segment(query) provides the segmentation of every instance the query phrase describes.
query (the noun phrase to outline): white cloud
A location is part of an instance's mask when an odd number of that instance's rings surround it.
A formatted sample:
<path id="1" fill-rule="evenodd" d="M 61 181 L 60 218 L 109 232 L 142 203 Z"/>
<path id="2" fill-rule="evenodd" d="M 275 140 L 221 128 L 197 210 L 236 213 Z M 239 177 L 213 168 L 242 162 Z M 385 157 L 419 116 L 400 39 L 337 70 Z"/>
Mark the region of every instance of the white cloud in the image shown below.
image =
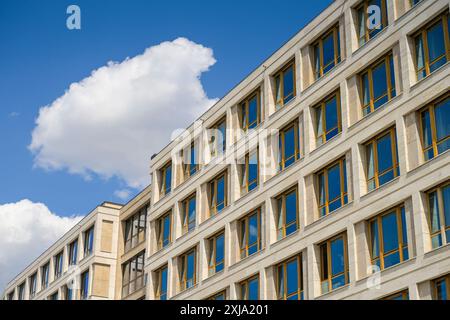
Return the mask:
<path id="1" fill-rule="evenodd" d="M 29 147 L 35 156 L 35 165 L 48 170 L 59 170 L 66 169 L 71 173 L 80 174 L 89 179 L 93 173 L 105 178 L 116 176 L 124 180 L 130 187 L 139 188 L 149 184 L 148 167 L 151 155 L 157 152 L 169 142 L 172 130 L 186 127 L 216 101 L 207 97 L 200 80 L 200 75 L 215 63 L 212 50 L 183 38 L 179 38 L 171 42 L 165 42 L 145 50 L 143 54 L 127 59 L 120 63 L 112 62 L 92 72 L 91 76 L 71 85 L 64 95 L 58 98 L 49 105 L 41 108 L 32 135 L 32 141 Z"/>
<path id="2" fill-rule="evenodd" d="M 30 263 L 47 249 L 52 244 L 79 221 L 83 217 L 61 217 L 54 214 L 42 203 L 35 203 L 26 199 L 18 202 L 0 205 L 0 293 L 8 283 Z"/>
<path id="3" fill-rule="evenodd" d="M 123 201 L 128 200 L 131 195 L 131 191 L 127 189 L 122 189 L 120 190 L 116 190 L 114 193 L 115 196 Z"/>

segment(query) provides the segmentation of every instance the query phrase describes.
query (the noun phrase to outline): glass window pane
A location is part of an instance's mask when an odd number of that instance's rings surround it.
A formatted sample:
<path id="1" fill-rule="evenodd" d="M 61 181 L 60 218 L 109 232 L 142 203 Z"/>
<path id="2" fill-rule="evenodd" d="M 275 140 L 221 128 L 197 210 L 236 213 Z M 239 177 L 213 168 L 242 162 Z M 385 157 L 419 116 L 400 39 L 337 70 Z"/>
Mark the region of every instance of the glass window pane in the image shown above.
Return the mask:
<path id="1" fill-rule="evenodd" d="M 379 257 L 379 239 L 378 228 L 378 224 L 377 220 L 375 220 L 370 223 L 371 239 L 371 249 L 372 259 L 375 259 Z"/>
<path id="2" fill-rule="evenodd" d="M 395 249 L 398 249 L 399 245 L 398 233 L 398 229 L 396 211 L 383 216 L 382 219 L 383 241 L 384 252 L 386 253 Z"/>
<path id="3" fill-rule="evenodd" d="M 283 298 L 284 296 L 284 270 L 283 266 L 279 266 L 278 269 L 278 296 L 279 298 Z"/>
<path id="4" fill-rule="evenodd" d="M 378 172 L 381 173 L 390 168 L 393 166 L 392 151 L 392 147 L 391 136 L 392 135 L 388 134 L 377 140 L 377 145 L 378 167 Z"/>
<path id="5" fill-rule="evenodd" d="M 328 72 L 330 69 L 334 67 L 334 61 L 335 61 L 334 57 L 335 53 L 334 46 L 334 39 L 333 32 L 331 32 L 323 41 L 323 61 L 324 73 Z"/>
<path id="6" fill-rule="evenodd" d="M 216 238 L 216 272 L 217 272 L 223 269 L 224 251 L 224 235 L 222 234 Z"/>
<path id="7" fill-rule="evenodd" d="M 372 72 L 373 92 L 374 100 L 377 100 L 382 96 L 387 94 L 388 86 L 387 88 L 386 66 L 387 65 L 383 62 L 374 68 Z M 378 105 L 379 106 L 387 101 L 387 99 L 383 99 L 379 102 L 375 101 L 375 109 Z"/>
<path id="8" fill-rule="evenodd" d="M 445 280 L 445 279 L 437 281 L 436 280 L 435 284 L 437 296 L 437 300 L 446 300 L 448 299 L 447 294 L 447 284 Z"/>
<path id="9" fill-rule="evenodd" d="M 436 105 L 435 110 L 436 132 L 437 140 L 438 142 L 443 139 L 449 136 L 450 136 L 450 98 L 447 98 L 446 100 Z M 442 150 L 441 152 L 442 152 L 446 150 Z"/>
<path id="10" fill-rule="evenodd" d="M 448 185 L 442 188 L 443 207 L 444 211 L 445 224 L 446 228 L 449 227 L 450 227 L 450 185 Z M 450 238 L 447 237 L 447 243 L 450 243 Z"/>
<path id="11" fill-rule="evenodd" d="M 333 276 L 342 272 L 344 272 L 345 268 L 344 255 L 344 242 L 342 238 L 336 238 L 338 239 L 332 241 L 330 245 L 331 249 L 331 272 L 332 276 Z"/>
<path id="12" fill-rule="evenodd" d="M 284 132 L 284 158 L 286 162 L 285 166 L 287 166 L 293 162 L 295 153 L 295 132 L 294 127 L 291 127 L 291 128 Z"/>
<path id="13" fill-rule="evenodd" d="M 316 45 L 314 48 L 314 64 L 316 80 L 318 77 L 319 79 L 321 75 L 320 70 L 320 50 L 319 45 Z"/>
<path id="14" fill-rule="evenodd" d="M 418 74 L 418 80 L 420 80 L 426 76 L 425 63 L 425 56 L 424 52 L 423 39 L 421 35 L 420 35 L 416 37 L 415 42 L 415 49 L 416 55 L 415 53 L 416 59 L 416 66 Z"/>
<path id="15" fill-rule="evenodd" d="M 366 74 L 363 74 L 361 79 L 362 85 L 362 103 L 364 108 L 363 111 L 363 115 L 366 115 L 370 113 L 370 105 L 369 107 L 370 101 L 370 93 L 369 82 L 368 73 L 364 73 Z"/>
<path id="16" fill-rule="evenodd" d="M 224 208 L 225 194 L 225 177 L 223 176 L 218 180 L 217 185 L 217 201 L 218 207 L 217 209 L 218 211 Z"/>
<path id="17" fill-rule="evenodd" d="M 255 279 L 250 280 L 248 284 L 248 300 L 258 300 L 259 296 L 259 278 L 253 278 Z"/>
<path id="18" fill-rule="evenodd" d="M 340 197 L 341 193 L 341 182 L 340 169 L 340 165 L 339 163 L 329 169 L 328 170 L 328 187 L 329 201 L 330 201 L 339 197 Z"/>
<path id="19" fill-rule="evenodd" d="M 326 129 L 327 133 L 331 130 L 332 129 L 339 126 L 338 125 L 337 103 L 336 96 L 329 100 L 327 101 L 325 105 L 326 119 Z M 327 140 L 331 138 L 338 133 L 335 130 L 332 135 L 329 136 L 328 133 L 327 136 Z"/>
<path id="20" fill-rule="evenodd" d="M 287 263 L 287 295 L 293 294 L 293 293 L 297 292 L 298 288 L 299 279 L 298 278 L 298 268 L 297 259 Z"/>
<path id="21" fill-rule="evenodd" d="M 427 39 L 428 43 L 429 59 L 430 63 L 432 63 L 441 56 L 446 54 L 445 49 L 445 42 L 442 21 L 436 24 L 427 30 Z"/>
<path id="22" fill-rule="evenodd" d="M 423 147 L 426 148 L 430 147 L 432 144 L 432 134 L 431 129 L 430 114 L 428 110 L 425 111 L 421 113 L 422 131 L 423 143 Z"/>
<path id="23" fill-rule="evenodd" d="M 294 87 L 294 79 L 293 68 L 292 66 L 290 67 L 284 71 L 284 75 L 283 82 L 284 88 L 283 92 L 284 102 L 285 103 L 292 99 L 293 95 Z"/>
<path id="24" fill-rule="evenodd" d="M 249 116 L 248 114 L 249 122 L 249 128 L 255 128 L 258 122 L 258 110 L 257 95 L 255 95 L 249 102 Z"/>
<path id="25" fill-rule="evenodd" d="M 437 192 L 433 192 L 429 194 L 429 198 L 430 216 L 430 224 L 431 232 L 434 233 L 439 231 L 441 226 L 439 214 L 439 210 Z"/>
<path id="26" fill-rule="evenodd" d="M 286 224 L 296 221 L 297 217 L 297 201 L 296 192 L 294 191 L 286 195 Z"/>

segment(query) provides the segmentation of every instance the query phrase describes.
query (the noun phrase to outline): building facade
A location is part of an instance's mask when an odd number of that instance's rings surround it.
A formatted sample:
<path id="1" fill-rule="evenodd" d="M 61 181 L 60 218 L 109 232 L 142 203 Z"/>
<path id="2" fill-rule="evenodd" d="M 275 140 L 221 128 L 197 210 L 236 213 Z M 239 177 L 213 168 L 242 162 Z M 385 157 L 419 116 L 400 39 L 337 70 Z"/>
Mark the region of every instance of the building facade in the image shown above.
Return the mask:
<path id="1" fill-rule="evenodd" d="M 126 205 L 117 209 L 115 259 L 110 268 L 109 298 L 126 299 L 448 299 L 450 292 L 450 77 L 450 0 L 336 0 L 173 141 L 151 159 L 152 184 Z M 28 268 L 5 290 L 5 298 L 19 290 L 20 282 L 36 268 Z M 39 298 L 45 298 L 51 292 L 43 291 Z"/>

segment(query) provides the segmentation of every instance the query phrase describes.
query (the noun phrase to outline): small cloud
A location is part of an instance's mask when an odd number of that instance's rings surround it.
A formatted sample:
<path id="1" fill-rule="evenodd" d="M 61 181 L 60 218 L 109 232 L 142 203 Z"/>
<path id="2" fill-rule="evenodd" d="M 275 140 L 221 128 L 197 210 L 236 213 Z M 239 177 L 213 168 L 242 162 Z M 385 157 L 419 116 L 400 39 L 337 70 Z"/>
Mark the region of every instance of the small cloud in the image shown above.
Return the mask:
<path id="1" fill-rule="evenodd" d="M 122 200 L 128 200 L 131 195 L 131 191 L 127 189 L 124 189 L 120 190 L 116 190 L 114 193 L 114 195 L 118 198 Z"/>

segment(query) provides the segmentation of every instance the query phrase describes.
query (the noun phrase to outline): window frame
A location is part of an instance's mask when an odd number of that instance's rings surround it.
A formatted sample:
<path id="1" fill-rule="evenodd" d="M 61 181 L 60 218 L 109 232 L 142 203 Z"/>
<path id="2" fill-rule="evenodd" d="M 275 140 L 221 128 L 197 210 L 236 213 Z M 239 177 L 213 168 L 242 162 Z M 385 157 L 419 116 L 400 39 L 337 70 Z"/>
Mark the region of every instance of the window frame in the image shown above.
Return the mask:
<path id="1" fill-rule="evenodd" d="M 388 129 L 383 131 L 372 138 L 364 144 L 366 155 L 366 171 L 365 169 L 367 188 L 368 192 L 376 190 L 381 186 L 394 180 L 400 176 L 400 168 L 398 160 L 397 145 L 396 127 L 392 127 Z M 378 172 L 378 159 L 379 159 L 377 143 L 380 139 L 385 137 L 386 135 L 390 135 L 391 143 L 391 154 L 393 166 L 389 168 L 382 172 Z M 374 176 L 370 180 L 368 175 L 369 165 L 367 155 L 367 149 L 370 144 L 372 145 L 374 164 Z M 392 170 L 393 172 L 393 179 L 380 185 L 379 178 L 380 177 Z M 371 190 L 369 188 L 369 184 L 373 179 L 375 183 L 375 187 Z"/>
<path id="2" fill-rule="evenodd" d="M 359 90 L 361 106 L 363 117 L 367 116 L 374 112 L 397 96 L 395 78 L 395 67 L 392 50 L 386 54 L 359 73 L 359 82 L 360 88 Z M 386 79 L 386 85 L 387 89 L 386 93 L 380 96 L 375 99 L 374 95 L 374 91 L 373 70 L 383 64 L 385 65 Z M 368 83 L 369 89 L 368 87 L 369 100 L 368 104 L 364 105 L 364 80 L 363 82 L 364 75 L 367 75 Z M 384 98 L 387 97 L 387 102 L 375 108 L 375 103 Z M 364 114 L 366 108 L 370 108 L 368 114 Z M 394 78 L 394 83 L 391 83 L 392 75 Z M 394 70 L 391 70 L 391 58 L 392 60 L 392 66 Z"/>
<path id="3" fill-rule="evenodd" d="M 179 284 L 180 290 L 181 292 L 193 287 L 197 284 L 197 247 L 193 247 L 179 256 L 180 266 L 179 272 L 180 276 Z M 187 288 L 187 284 L 190 279 L 187 278 L 188 260 L 189 254 L 193 254 L 194 260 L 193 273 L 192 286 L 188 287 Z"/>
<path id="4" fill-rule="evenodd" d="M 77 265 L 78 261 L 78 243 L 79 239 L 77 237 L 76 239 L 69 243 L 68 250 L 69 254 L 68 261 L 69 268 L 71 266 Z"/>
<path id="5" fill-rule="evenodd" d="M 450 243 L 450 239 L 447 239 L 446 234 L 448 230 L 450 233 L 450 224 L 446 226 L 444 202 L 442 193 L 442 189 L 450 186 L 450 180 L 443 183 L 427 191 L 426 190 L 427 216 L 427 220 L 429 228 L 430 234 L 430 239 L 434 239 L 432 238 L 440 235 L 441 239 L 441 245 L 433 248 L 434 249 L 445 246 L 445 245 Z M 438 204 L 438 214 L 440 226 L 438 231 L 432 233 L 431 227 L 432 225 L 431 218 L 430 194 L 435 192 L 436 193 Z"/>
<path id="6" fill-rule="evenodd" d="M 256 300 L 260 300 L 260 280 L 259 273 L 256 274 L 243 280 L 239 282 L 240 300 L 244 300 L 249 301 L 249 294 L 250 282 L 257 280 L 258 286 L 257 294 L 258 296 Z M 243 294 L 244 288 L 245 290 L 245 294 Z"/>
<path id="7" fill-rule="evenodd" d="M 81 281 L 80 290 L 80 300 L 87 300 L 89 297 L 89 290 L 90 274 L 89 269 L 88 269 L 81 273 L 80 277 Z M 85 277 L 87 277 L 87 286 L 86 288 Z"/>
<path id="8" fill-rule="evenodd" d="M 322 145 L 329 141 L 338 135 L 342 132 L 342 124 L 341 103 L 340 90 L 338 89 L 324 98 L 317 104 L 312 107 L 314 112 L 314 128 L 316 141 L 316 146 Z M 336 99 L 337 126 L 327 130 L 326 125 L 326 118 L 327 120 L 326 111 L 326 107 L 327 103 L 331 101 L 332 99 Z M 320 108 L 323 126 L 322 133 L 319 137 L 318 128 L 318 120 L 315 112 Z M 337 128 L 338 132 L 331 138 L 327 139 L 327 134 L 331 132 Z M 321 138 L 321 142 L 318 143 L 319 138 Z"/>
<path id="9" fill-rule="evenodd" d="M 167 298 L 168 291 L 167 293 L 168 285 L 168 278 L 169 274 L 168 271 L 168 266 L 167 264 L 159 268 L 155 271 L 157 279 L 157 284 L 155 292 L 155 300 L 167 300 L 168 296 Z M 163 271 L 166 270 L 166 282 L 167 280 L 166 287 L 166 292 L 161 292 L 162 285 L 163 283 L 162 279 Z M 162 296 L 166 297 L 163 299 L 161 299 Z"/>
<path id="10" fill-rule="evenodd" d="M 331 213 L 348 204 L 348 199 L 349 195 L 348 191 L 347 172 L 346 166 L 347 164 L 346 157 L 344 156 L 333 162 L 314 174 L 315 175 L 316 183 L 318 194 L 317 200 L 319 219 L 325 217 Z M 341 181 L 340 192 L 340 196 L 334 199 L 329 199 L 328 176 L 329 170 L 334 167 L 339 164 L 340 176 Z M 324 177 L 325 202 L 322 206 L 320 203 L 320 188 L 321 182 L 320 176 L 323 175 Z M 329 204 L 335 202 L 340 199 L 341 205 L 340 207 L 334 210 L 330 211 Z M 325 215 L 321 215 L 322 208 L 325 208 Z"/>
<path id="11" fill-rule="evenodd" d="M 63 273 L 64 255 L 64 251 L 61 251 L 55 255 L 54 258 L 54 278 L 55 280 L 59 278 Z"/>
<path id="12" fill-rule="evenodd" d="M 399 300 L 394 298 L 401 297 L 401 300 L 409 300 L 409 290 L 407 289 L 400 291 L 389 295 L 382 298 L 379 300 Z"/>
<path id="13" fill-rule="evenodd" d="M 279 263 L 275 266 L 276 280 L 276 290 L 277 300 L 289 300 L 290 297 L 297 295 L 298 299 L 296 300 L 304 300 L 304 291 L 305 293 L 304 286 L 303 271 L 302 252 L 294 256 L 287 259 Z M 288 286 L 287 285 L 288 281 L 287 272 L 287 265 L 291 262 L 296 260 L 297 262 L 297 291 L 288 295 L 287 290 Z M 282 297 L 280 297 L 280 284 L 279 271 L 282 267 L 283 275 L 283 285 L 284 291 Z"/>
<path id="14" fill-rule="evenodd" d="M 438 145 L 445 142 L 450 139 L 450 135 L 444 138 L 437 142 L 437 132 L 435 112 L 436 107 L 441 103 L 443 103 L 448 99 L 450 99 L 450 92 L 448 92 L 433 102 L 424 107 L 418 111 L 419 123 L 419 130 L 422 149 L 423 156 L 425 161 L 429 161 L 433 159 L 444 152 L 439 153 Z M 423 133 L 425 128 L 424 124 L 422 120 L 422 116 L 425 112 L 429 113 L 430 122 L 431 140 L 431 145 L 425 148 L 425 141 Z M 433 152 L 433 156 L 429 159 L 425 159 L 427 158 L 426 154 L 430 148 Z"/>
<path id="15" fill-rule="evenodd" d="M 218 300 L 227 300 L 226 289 L 222 290 L 214 294 L 206 299 L 207 300 L 213 300 L 211 301 Z M 223 299 L 216 299 L 221 296 L 222 296 L 223 296 Z"/>
<path id="16" fill-rule="evenodd" d="M 227 148 L 227 116 L 225 115 L 222 117 L 211 126 L 209 130 L 213 131 L 209 141 L 210 150 L 211 158 L 213 158 L 225 153 Z M 220 132 L 219 128 L 220 128 L 222 124 L 224 124 L 225 130 L 225 131 L 222 138 L 223 138 L 222 143 L 222 150 L 219 150 L 219 141 L 217 136 L 217 132 Z"/>
<path id="17" fill-rule="evenodd" d="M 173 239 L 172 238 L 172 225 L 173 221 L 172 214 L 172 210 L 169 210 L 158 218 L 156 219 L 157 237 L 157 250 L 159 251 L 165 248 L 171 244 Z M 165 228 L 165 224 L 164 223 L 166 218 L 170 219 L 169 220 L 168 242 L 165 246 L 164 243 L 166 239 L 164 239 Z"/>
<path id="18" fill-rule="evenodd" d="M 375 30 L 380 30 L 373 35 L 370 35 L 374 32 L 367 27 L 368 16 L 369 18 L 368 12 L 368 8 L 370 0 L 364 0 L 355 8 L 356 14 L 356 31 L 357 37 L 358 47 L 361 48 L 382 31 L 388 26 L 388 17 L 386 0 L 381 0 L 381 12 L 382 16 L 381 27 L 380 29 L 375 28 Z M 359 35 L 359 28 L 361 23 L 360 18 L 360 10 L 363 9 L 365 21 L 364 26 L 364 35 L 362 36 Z M 361 43 L 362 38 L 364 42 Z"/>
<path id="19" fill-rule="evenodd" d="M 300 137 L 300 131 L 298 118 L 287 125 L 280 129 L 279 134 L 279 170 L 282 171 L 291 166 L 295 163 L 301 158 Z M 285 138 L 286 132 L 293 128 L 294 132 L 294 154 L 287 159 L 285 159 L 285 145 L 286 147 Z M 293 156 L 294 162 L 286 166 L 286 161 L 290 160 Z"/>
<path id="20" fill-rule="evenodd" d="M 314 77 L 315 81 L 316 81 L 333 70 L 341 61 L 340 43 L 339 23 L 336 24 L 329 29 L 323 34 L 312 44 L 314 61 L 314 65 L 313 69 Z M 334 60 L 325 66 L 323 61 L 324 57 L 323 42 L 331 34 L 333 34 L 334 59 Z M 316 53 L 316 47 L 319 51 L 319 70 L 315 70 L 315 62 L 317 58 Z M 326 72 L 323 70 L 330 65 L 334 62 L 334 66 Z"/>
<path id="21" fill-rule="evenodd" d="M 322 295 L 328 293 L 343 287 L 349 284 L 349 272 L 348 249 L 348 242 L 346 232 L 343 232 L 328 239 L 324 241 L 319 244 L 320 266 L 320 281 Z M 331 243 L 341 237 L 343 242 L 344 266 L 344 271 L 340 273 L 333 276 L 332 273 L 332 264 Z M 324 265 L 322 247 L 326 244 L 327 256 L 327 278 L 323 278 L 324 274 Z M 333 279 L 341 276 L 343 274 L 344 276 L 344 284 L 334 289 L 333 288 L 332 281 Z M 323 291 L 323 283 L 327 280 L 327 285 L 328 291 Z"/>
<path id="22" fill-rule="evenodd" d="M 208 192 L 209 200 L 208 198 L 209 212 L 209 218 L 215 216 L 223 211 L 228 205 L 228 170 L 224 170 L 224 171 L 220 173 L 208 182 Z M 217 203 L 218 188 L 218 183 L 223 176 L 224 182 L 224 193 L 223 208 L 218 211 L 217 207 L 223 203 Z"/>
<path id="23" fill-rule="evenodd" d="M 251 191 L 256 189 L 259 185 L 259 177 L 260 173 L 259 164 L 259 147 L 254 150 L 250 152 L 247 153 L 244 157 L 244 164 L 241 164 L 241 177 L 245 184 L 240 183 L 240 189 L 242 194 L 245 194 Z M 257 164 L 256 162 L 257 170 L 256 179 L 249 181 L 250 177 L 250 157 L 254 155 L 256 152 Z M 253 188 L 250 191 L 250 186 L 252 185 L 254 184 Z M 254 165 L 256 164 L 251 164 Z M 245 173 L 245 178 L 244 176 Z"/>
<path id="24" fill-rule="evenodd" d="M 277 111 L 293 100 L 296 96 L 296 68 L 295 59 L 290 60 L 290 61 L 283 65 L 283 67 L 272 76 L 274 83 L 274 97 L 275 107 Z M 284 96 L 284 85 L 285 87 L 284 78 L 285 73 L 292 67 L 293 79 L 293 92 L 287 96 Z M 278 88 L 277 83 L 279 80 L 279 89 L 281 93 L 281 99 L 277 101 L 277 94 Z"/>
<path id="25" fill-rule="evenodd" d="M 211 276 L 217 273 L 222 272 L 224 271 L 225 267 L 225 261 L 226 249 L 225 230 L 221 230 L 212 236 L 207 239 L 208 243 L 208 275 Z M 219 237 L 223 237 L 223 259 L 219 261 L 217 261 L 217 241 Z M 218 270 L 217 269 L 218 265 L 222 267 L 222 269 Z"/>
<path id="26" fill-rule="evenodd" d="M 188 233 L 196 228 L 197 220 L 197 202 L 196 191 L 189 196 L 183 200 L 181 202 L 182 218 L 181 216 L 182 226 L 182 233 L 183 235 Z M 192 200 L 193 200 L 195 205 L 195 210 L 194 219 L 193 221 L 189 221 L 189 210 L 190 206 L 189 205 Z M 192 223 L 193 225 L 190 224 Z"/>
<path id="27" fill-rule="evenodd" d="M 145 271 L 144 264 L 145 266 L 145 250 L 143 250 L 122 264 L 122 287 L 121 285 L 122 293 L 122 299 L 132 294 L 145 287 L 144 285 Z M 125 272 L 128 271 L 128 277 L 125 277 Z M 140 262 L 142 262 L 142 266 L 140 266 Z M 134 273 L 134 277 L 132 277 L 132 273 Z M 139 267 L 143 268 L 140 271 Z M 127 290 L 124 289 L 127 288 Z"/>
<path id="28" fill-rule="evenodd" d="M 199 154 L 198 153 L 198 149 L 196 144 L 195 141 L 192 141 L 189 147 L 189 162 L 186 161 L 186 156 L 184 148 L 181 155 L 183 160 L 183 170 L 184 180 L 186 180 L 195 175 L 200 169 L 200 165 L 198 159 Z M 193 153 L 194 155 L 194 160 L 193 157 Z M 191 162 L 194 161 L 194 163 Z"/>
<path id="29" fill-rule="evenodd" d="M 261 88 L 259 87 L 255 90 L 238 104 L 238 108 L 239 120 L 240 128 L 246 133 L 251 129 L 253 129 L 259 125 L 262 121 L 262 114 L 261 105 L 262 107 L 261 98 Z M 249 123 L 250 106 L 250 102 L 256 98 L 257 107 L 256 121 Z"/>
<path id="30" fill-rule="evenodd" d="M 50 281 L 50 261 L 47 261 L 46 263 L 42 265 L 41 270 L 41 288 L 42 290 L 47 288 L 49 285 Z"/>
<path id="31" fill-rule="evenodd" d="M 142 207 L 124 221 L 124 252 L 127 252 L 136 247 L 141 243 L 145 242 L 146 236 L 147 222 L 147 218 L 148 204 Z M 127 234 L 128 229 L 130 229 L 130 235 Z M 136 229 L 135 227 L 135 223 L 137 220 Z"/>
<path id="32" fill-rule="evenodd" d="M 438 300 L 438 296 L 437 283 L 441 281 L 444 281 L 446 285 L 446 290 L 447 300 L 450 300 L 450 274 L 446 274 L 446 275 L 440 277 L 432 280 L 432 290 L 433 298 L 434 300 Z"/>
<path id="33" fill-rule="evenodd" d="M 252 255 L 262 250 L 262 246 L 261 217 L 261 208 L 259 207 L 248 214 L 242 218 L 238 221 L 239 229 L 239 250 L 240 256 L 239 254 L 241 260 L 246 258 L 250 256 L 249 251 L 250 248 L 256 245 L 257 249 Z M 249 245 L 250 233 L 250 218 L 255 215 L 257 215 L 257 242 L 253 244 Z M 245 246 L 246 247 L 242 248 L 243 237 L 242 230 L 243 226 L 245 229 Z"/>
<path id="34" fill-rule="evenodd" d="M 25 300 L 25 292 L 26 284 L 24 280 L 18 287 L 17 292 L 17 300 Z"/>
<path id="35" fill-rule="evenodd" d="M 369 243 L 369 248 L 371 263 L 372 265 L 376 265 L 376 260 L 379 260 L 379 264 L 380 270 L 384 270 L 390 267 L 385 267 L 385 257 L 394 254 L 398 251 L 399 257 L 399 263 L 389 266 L 391 267 L 401 263 L 409 260 L 409 252 L 408 255 L 408 259 L 405 258 L 403 254 L 403 250 L 409 250 L 409 246 L 408 242 L 403 243 L 403 235 L 402 210 L 403 208 L 405 220 L 405 226 L 406 224 L 406 213 L 404 203 L 383 212 L 368 220 L 367 221 L 367 231 Z M 384 253 L 384 242 L 383 225 L 382 220 L 384 216 L 388 215 L 393 213 L 395 211 L 396 220 L 397 226 L 397 235 L 398 241 L 396 249 Z M 372 239 L 374 239 L 372 233 L 372 228 L 371 230 L 372 223 L 377 223 L 378 251 L 378 257 L 374 258 L 373 245 Z M 407 229 L 405 232 L 407 233 Z"/>
<path id="36" fill-rule="evenodd" d="M 86 229 L 83 233 L 83 256 L 84 258 L 88 257 L 92 255 L 94 251 L 94 225 L 92 225 L 92 226 Z M 92 238 L 92 242 L 91 240 Z"/>
<path id="37" fill-rule="evenodd" d="M 296 230 L 289 234 L 294 233 L 300 229 L 299 212 L 299 195 L 297 186 L 293 186 L 282 193 L 275 198 L 277 205 L 277 239 L 278 241 L 286 238 L 286 229 L 295 223 L 296 225 Z M 288 225 L 286 225 L 286 196 L 294 192 L 295 192 L 296 200 L 296 221 L 292 222 Z M 282 215 L 283 224 L 281 228 L 278 228 L 278 222 L 280 218 L 280 210 Z M 282 208 L 280 209 L 278 205 L 280 198 L 281 200 Z M 280 230 L 283 235 L 280 239 L 279 235 Z"/>
<path id="38" fill-rule="evenodd" d="M 444 57 L 447 59 L 446 63 L 450 62 L 450 37 L 449 22 L 450 16 L 448 11 L 447 11 L 440 14 L 422 27 L 411 36 L 413 40 L 414 46 L 413 52 L 415 72 L 417 81 L 424 79 L 435 71 L 431 72 L 430 65 L 438 61 Z M 442 24 L 444 43 L 446 53 L 437 58 L 430 64 L 429 58 L 429 54 L 428 37 L 427 31 L 439 23 L 440 22 Z M 417 37 L 421 37 L 423 44 L 424 66 L 420 69 L 418 69 L 417 60 Z M 419 73 L 425 70 L 425 74 L 423 78 L 419 78 Z"/>
<path id="39" fill-rule="evenodd" d="M 30 282 L 29 289 L 29 293 L 30 299 L 34 297 L 36 295 L 37 291 L 37 271 L 35 271 L 29 278 L 29 284 Z"/>
<path id="40" fill-rule="evenodd" d="M 172 189 L 172 180 L 173 176 L 172 161 L 169 161 L 159 169 L 161 178 L 160 195 L 161 198 L 171 193 Z M 168 171 L 170 169 L 170 173 L 171 181 L 169 182 L 169 186 L 167 186 L 166 175 Z"/>

